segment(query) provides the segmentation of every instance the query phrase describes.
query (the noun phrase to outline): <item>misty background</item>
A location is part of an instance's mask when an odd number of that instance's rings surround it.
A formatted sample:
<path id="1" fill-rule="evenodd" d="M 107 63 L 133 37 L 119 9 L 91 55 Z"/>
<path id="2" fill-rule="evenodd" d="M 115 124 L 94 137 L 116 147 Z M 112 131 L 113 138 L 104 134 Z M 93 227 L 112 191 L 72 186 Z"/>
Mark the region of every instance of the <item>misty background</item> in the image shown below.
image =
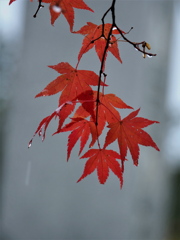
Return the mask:
<path id="1" fill-rule="evenodd" d="M 106 91 L 115 94 L 135 109 L 141 108 L 139 116 L 161 122 L 144 129 L 150 134 L 161 150 L 160 153 L 153 149 L 142 146 L 139 161 L 139 167 L 134 167 L 131 158 L 125 163 L 124 183 L 123 188 L 119 190 L 119 180 L 111 173 L 105 185 L 99 183 L 95 172 L 80 182 L 76 183 L 82 173 L 86 159 L 79 159 L 78 155 L 79 145 L 74 148 L 67 164 L 66 159 L 67 133 L 50 136 L 56 130 L 57 121 L 53 120 L 48 128 L 45 141 L 42 143 L 39 137 L 34 138 L 32 147 L 28 149 L 28 143 L 42 118 L 49 115 L 57 108 L 59 95 L 35 99 L 34 96 L 38 93 L 51 81 L 59 75 L 46 66 L 68 61 L 74 67 L 77 62 L 77 57 L 84 36 L 70 33 L 68 24 L 64 17 L 60 16 L 53 27 L 50 23 L 50 16 L 47 4 L 39 12 L 35 20 L 33 16 L 37 8 L 37 2 L 18 0 L 9 6 L 7 0 L 1 0 L 0 5 L 0 207 L 0 239 L 5 240 L 134 240 L 180 240 L 180 91 L 180 1 L 147 1 L 125 1 L 117 0 L 116 7 L 116 22 L 122 30 L 128 31 L 131 27 L 135 28 L 127 35 L 129 39 L 136 42 L 147 41 L 152 47 L 151 53 L 157 53 L 156 57 L 145 59 L 127 43 L 120 42 L 119 46 L 121 57 L 123 61 L 122 65 L 109 53 L 106 66 L 107 80 L 109 86 Z M 101 25 L 101 18 L 106 10 L 110 7 L 112 1 L 102 0 L 87 0 L 86 2 L 96 13 L 75 9 L 75 19 L 74 30 L 78 30 L 89 21 Z M 100 63 L 93 49 L 84 55 L 78 68 L 99 72 Z M 124 118 L 130 112 L 122 109 L 121 113 Z M 109 14 L 105 21 L 110 23 L 111 19 Z M 114 143 L 113 149 L 118 151 L 118 147 Z"/>

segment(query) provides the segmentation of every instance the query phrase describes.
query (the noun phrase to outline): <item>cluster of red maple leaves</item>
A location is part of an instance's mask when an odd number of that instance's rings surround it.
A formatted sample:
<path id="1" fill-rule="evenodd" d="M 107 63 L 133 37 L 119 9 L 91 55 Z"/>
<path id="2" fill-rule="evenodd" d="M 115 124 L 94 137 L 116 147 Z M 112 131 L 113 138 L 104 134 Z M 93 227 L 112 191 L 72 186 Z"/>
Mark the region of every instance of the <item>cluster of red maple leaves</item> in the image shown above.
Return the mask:
<path id="1" fill-rule="evenodd" d="M 115 0 L 112 0 L 112 5 L 103 16 L 101 25 L 97 25 L 93 23 L 89 22 L 78 31 L 73 31 L 74 17 L 74 8 L 85 9 L 93 12 L 93 10 L 84 3 L 83 0 L 41 0 L 34 16 L 35 18 L 40 8 L 43 7 L 42 3 L 49 3 L 49 7 L 52 25 L 58 17 L 63 14 L 69 24 L 71 32 L 84 35 L 84 39 L 80 50 L 75 68 L 65 61 L 53 66 L 48 66 L 60 74 L 57 78 L 47 85 L 36 97 L 45 96 L 49 96 L 60 92 L 58 107 L 52 114 L 44 118 L 40 123 L 33 137 L 37 134 L 44 140 L 47 128 L 50 122 L 53 118 L 57 118 L 59 122 L 55 134 L 70 131 L 68 139 L 67 150 L 67 160 L 69 159 L 73 148 L 79 139 L 80 145 L 79 156 L 90 139 L 89 148 L 91 148 L 80 157 L 83 158 L 88 158 L 83 173 L 78 182 L 97 169 L 98 178 L 101 185 L 105 183 L 109 175 L 109 168 L 119 179 L 122 188 L 123 180 L 124 162 L 126 159 L 127 151 L 129 150 L 133 160 L 134 165 L 138 166 L 139 150 L 139 145 L 150 146 L 158 150 L 159 149 L 148 133 L 142 129 L 157 122 L 149 120 L 141 117 L 137 117 L 139 109 L 130 113 L 130 114 L 122 120 L 118 109 L 133 109 L 114 94 L 106 94 L 105 90 L 107 87 L 106 82 L 105 65 L 108 52 L 111 52 L 118 61 L 122 63 L 118 47 L 118 40 L 115 35 L 120 35 L 126 41 L 133 45 L 139 51 L 146 55 L 156 55 L 145 52 L 145 48 L 150 49 L 150 45 L 146 42 L 136 43 L 132 42 L 125 37 L 126 33 L 121 30 L 116 24 L 115 19 Z M 92 71 L 77 69 L 83 55 L 94 47 L 101 64 L 100 67 L 99 75 Z M 117 141 L 119 148 L 119 152 L 107 149 L 107 148 L 113 141 Z M 100 136 L 107 126 L 108 130 L 103 145 L 100 144 Z M 109 11 L 112 15 L 112 23 L 104 23 L 104 19 Z M 70 122 L 65 124 L 66 119 L 70 119 Z M 96 86 L 96 92 L 91 86 Z M 31 146 L 33 138 L 28 145 Z M 10 0 L 10 4 L 16 0 Z M 97 147 L 93 148 L 96 143 Z"/>

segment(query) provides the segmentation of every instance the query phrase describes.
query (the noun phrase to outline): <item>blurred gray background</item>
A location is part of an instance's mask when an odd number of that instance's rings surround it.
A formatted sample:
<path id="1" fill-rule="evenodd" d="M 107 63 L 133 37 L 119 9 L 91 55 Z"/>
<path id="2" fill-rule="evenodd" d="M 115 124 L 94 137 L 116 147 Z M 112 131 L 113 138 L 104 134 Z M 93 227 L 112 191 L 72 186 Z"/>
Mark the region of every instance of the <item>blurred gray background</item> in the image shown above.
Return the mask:
<path id="1" fill-rule="evenodd" d="M 56 64 L 60 62 L 69 62 L 73 67 L 77 62 L 77 57 L 83 37 L 79 35 L 72 35 L 69 31 L 69 26 L 62 15 L 56 22 L 54 27 L 50 25 L 49 11 L 47 4 L 39 13 L 35 20 L 33 16 L 37 8 L 37 2 L 32 2 L 19 0 L 8 7 L 8 0 L 1 0 L 0 5 L 0 207 L 0 239 L 5 240 L 130 240 L 176 240 L 180 239 L 180 125 L 179 121 L 180 113 L 180 85 L 178 85 L 180 60 L 180 1 L 127 1 L 116 0 L 116 21 L 119 27 L 125 31 L 134 28 L 127 37 L 136 42 L 145 40 L 151 44 L 153 53 L 157 53 L 157 57 L 143 59 L 140 53 L 136 51 L 126 43 L 119 43 L 121 57 L 123 61 L 122 65 L 113 57 L 109 54 L 106 71 L 108 75 L 107 82 L 110 86 L 106 91 L 114 93 L 135 109 L 142 107 L 139 116 L 162 122 L 146 129 L 151 135 L 162 151 L 158 152 L 151 148 L 141 147 L 141 153 L 138 167 L 134 166 L 130 157 L 125 166 L 123 190 L 119 190 L 119 180 L 111 173 L 105 185 L 100 185 L 95 172 L 77 184 L 76 182 L 82 173 L 86 159 L 78 159 L 78 144 L 74 149 L 68 164 L 66 160 L 66 154 L 67 134 L 50 136 L 56 129 L 57 121 L 52 121 L 47 131 L 46 139 L 42 144 L 40 138 L 36 137 L 30 149 L 26 147 L 41 119 L 48 115 L 56 109 L 58 102 L 58 95 L 35 99 L 34 96 L 39 92 L 51 81 L 56 78 L 57 73 L 45 66 Z M 96 13 L 83 10 L 75 10 L 76 15 L 74 29 L 77 30 L 89 21 L 98 24 L 102 24 L 100 20 L 104 12 L 109 8 L 111 1 L 103 0 L 91 0 L 85 1 Z M 79 69 L 93 70 L 98 74 L 100 63 L 93 49 L 82 57 Z M 123 117 L 130 111 L 121 110 Z M 117 145 L 113 144 L 114 149 L 118 150 Z M 106 22 L 111 20 L 109 15 Z"/>

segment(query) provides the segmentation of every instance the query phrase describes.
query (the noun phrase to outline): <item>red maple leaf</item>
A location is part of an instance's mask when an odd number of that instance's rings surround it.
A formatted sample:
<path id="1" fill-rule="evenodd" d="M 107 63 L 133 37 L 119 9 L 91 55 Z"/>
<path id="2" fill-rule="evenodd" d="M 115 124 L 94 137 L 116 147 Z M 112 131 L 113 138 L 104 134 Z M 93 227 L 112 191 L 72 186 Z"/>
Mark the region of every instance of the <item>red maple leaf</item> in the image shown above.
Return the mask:
<path id="1" fill-rule="evenodd" d="M 58 64 L 53 66 L 48 66 L 51 68 L 55 70 L 62 75 L 57 77 L 55 80 L 50 83 L 39 93 L 34 97 L 47 96 L 49 96 L 57 93 L 61 91 L 62 91 L 59 101 L 59 106 L 66 102 L 75 100 L 76 98 L 84 92 L 88 91 L 92 91 L 90 86 L 89 85 L 97 86 L 99 78 L 97 74 L 92 71 L 84 70 L 78 70 L 74 68 L 68 63 L 66 63 L 62 62 Z M 102 81 L 101 85 L 105 85 Z"/>
<path id="2" fill-rule="evenodd" d="M 110 129 L 107 134 L 105 141 L 104 148 L 106 148 L 109 144 L 113 142 L 117 139 L 120 151 L 122 163 L 122 167 L 127 153 L 128 148 L 130 152 L 134 163 L 137 167 L 138 163 L 139 153 L 139 148 L 138 144 L 146 146 L 150 146 L 154 148 L 159 151 L 159 149 L 148 133 L 141 129 L 155 123 L 160 123 L 156 121 L 152 121 L 141 117 L 136 117 L 140 109 L 139 109 L 135 111 L 134 111 L 128 115 L 128 116 L 123 119 L 116 122 L 110 123 L 108 126 Z"/>
<path id="3" fill-rule="evenodd" d="M 80 140 L 80 146 L 79 155 L 80 155 L 84 148 L 89 138 L 91 132 L 92 136 L 92 139 L 97 139 L 96 129 L 94 132 L 94 129 L 90 126 L 94 125 L 94 123 L 85 119 L 81 118 L 72 118 L 72 122 L 71 122 L 68 124 L 67 124 L 61 129 L 54 134 L 62 132 L 71 131 L 71 132 L 68 138 L 67 158 L 67 160 L 69 159 L 71 152 L 78 140 Z"/>
<path id="4" fill-rule="evenodd" d="M 103 184 L 105 183 L 109 175 L 109 169 L 111 169 L 114 174 L 119 178 L 120 182 L 120 186 L 122 187 L 123 181 L 122 170 L 119 163 L 116 159 L 121 159 L 120 155 L 116 152 L 112 150 L 102 149 L 90 149 L 80 158 L 89 158 L 86 163 L 85 166 L 84 171 L 82 175 L 77 182 L 81 181 L 84 178 L 88 175 L 95 171 L 96 168 L 98 177 L 100 183 Z"/>
<path id="5" fill-rule="evenodd" d="M 82 0 L 42 0 L 43 3 L 48 3 L 50 4 L 49 7 L 51 18 L 51 24 L 53 25 L 56 20 L 61 14 L 62 13 L 66 19 L 69 24 L 70 28 L 71 33 L 72 32 L 74 23 L 74 8 L 82 9 L 92 11 L 90 12 L 95 12 Z M 9 5 L 13 2 L 17 0 L 10 0 L 9 3 Z M 29 1 L 34 1 L 32 0 L 31 0 Z"/>
<path id="6" fill-rule="evenodd" d="M 83 0 L 44 0 L 41 2 L 50 3 L 49 10 L 50 8 L 51 20 L 51 24 L 55 24 L 54 23 L 56 20 L 61 14 L 62 13 L 66 19 L 69 24 L 70 28 L 70 32 L 71 31 L 73 30 L 74 20 L 74 9 L 72 8 L 85 9 L 83 10 L 88 10 L 92 12 L 93 12 L 93 10 L 85 4 Z"/>
<path id="7" fill-rule="evenodd" d="M 112 24 L 106 23 L 102 29 L 102 25 L 99 25 L 99 26 L 93 23 L 89 22 L 87 22 L 87 25 L 83 26 L 79 31 L 73 32 L 75 33 L 79 33 L 83 35 L 85 35 L 85 37 L 82 44 L 82 49 L 81 47 L 78 57 L 79 62 L 81 58 L 84 53 L 88 52 L 91 48 L 95 47 L 96 52 L 101 62 L 104 54 L 104 52 L 108 37 Z M 107 51 L 110 51 L 122 64 L 122 60 L 121 60 L 118 48 L 117 40 L 114 34 L 119 34 L 118 30 L 117 29 L 113 29 L 109 45 Z"/>

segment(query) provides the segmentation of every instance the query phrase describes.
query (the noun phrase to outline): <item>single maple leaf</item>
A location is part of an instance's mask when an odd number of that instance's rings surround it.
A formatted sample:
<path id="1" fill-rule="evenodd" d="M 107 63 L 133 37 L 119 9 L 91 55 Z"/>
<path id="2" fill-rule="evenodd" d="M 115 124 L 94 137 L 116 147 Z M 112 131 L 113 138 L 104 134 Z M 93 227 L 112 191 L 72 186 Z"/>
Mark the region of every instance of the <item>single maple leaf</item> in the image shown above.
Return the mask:
<path id="1" fill-rule="evenodd" d="M 67 157 L 67 161 L 70 157 L 70 155 L 73 148 L 77 142 L 79 139 L 80 141 L 80 146 L 79 155 L 80 155 L 84 148 L 91 134 L 92 138 L 92 139 L 89 145 L 89 147 L 92 147 L 95 143 L 99 136 L 102 132 L 100 128 L 97 126 L 95 124 L 92 120 L 92 119 L 89 121 L 83 118 L 79 117 L 75 118 L 72 118 L 72 121 L 64 126 L 64 127 L 58 130 L 57 131 L 55 134 L 62 132 L 72 131 L 68 137 L 68 142 Z"/>
<path id="2" fill-rule="evenodd" d="M 112 28 L 112 24 L 107 23 L 103 25 L 105 26 L 99 25 L 99 26 L 93 23 L 89 22 L 87 22 L 87 25 L 83 26 L 80 30 L 73 32 L 75 33 L 79 33 L 83 35 L 85 35 L 82 45 L 82 47 L 80 50 L 78 57 L 78 60 L 79 62 L 83 54 L 87 52 L 94 47 L 95 47 L 96 52 L 101 62 L 103 57 L 105 48 L 110 30 Z M 118 48 L 117 40 L 114 34 L 119 34 L 118 30 L 113 28 L 112 33 L 107 51 L 110 51 L 122 64 L 122 60 L 121 60 Z"/>
<path id="3" fill-rule="evenodd" d="M 72 32 L 74 23 L 74 8 L 82 9 L 92 11 L 90 12 L 94 12 L 88 5 L 87 6 L 83 0 L 42 0 L 42 2 L 49 3 L 50 3 L 49 10 L 50 8 L 51 20 L 51 24 L 53 25 L 56 20 L 61 14 L 62 13 L 66 19 L 69 24 L 70 28 L 71 33 Z"/>
<path id="4" fill-rule="evenodd" d="M 105 183 L 109 175 L 109 169 L 111 169 L 114 174 L 118 177 L 120 182 L 120 186 L 122 187 L 123 181 L 122 170 L 119 163 L 116 159 L 121 159 L 121 156 L 116 152 L 112 150 L 102 149 L 90 149 L 80 158 L 89 158 L 86 163 L 85 166 L 84 171 L 82 175 L 77 182 L 81 181 L 84 178 L 88 175 L 89 175 L 97 169 L 97 173 L 98 177 L 100 183 L 103 184 Z"/>
<path id="5" fill-rule="evenodd" d="M 73 118 L 75 117 L 79 118 L 77 117 L 86 117 L 90 116 L 90 118 L 89 125 L 92 137 L 92 140 L 90 144 L 89 143 L 89 147 L 92 147 L 95 143 L 100 135 L 101 135 L 103 130 L 105 126 L 105 122 L 103 118 L 102 120 L 101 116 L 98 117 L 98 125 L 95 124 L 94 114 L 93 117 L 91 116 L 89 112 L 86 111 L 83 107 L 84 106 L 80 106 L 75 113 L 73 117 Z"/>
<path id="6" fill-rule="evenodd" d="M 95 12 L 82 0 L 42 0 L 42 3 L 49 3 L 49 9 L 51 17 L 51 24 L 54 25 L 54 23 L 56 20 L 61 14 L 62 13 L 66 19 L 70 27 L 70 31 L 72 32 L 73 31 L 74 19 L 74 8 L 82 9 L 92 11 L 90 12 Z M 10 0 L 9 3 L 9 5 L 13 2 L 17 0 Z M 31 2 L 34 0 L 30 0 Z"/>
<path id="7" fill-rule="evenodd" d="M 68 138 L 67 158 L 67 160 L 69 160 L 71 152 L 73 148 L 74 147 L 78 140 L 80 140 L 80 146 L 79 155 L 80 155 L 84 148 L 89 138 L 91 132 L 90 130 L 90 126 L 89 121 L 85 120 L 87 119 L 79 118 L 72 118 L 72 122 L 71 122 L 67 124 L 61 129 L 54 134 L 62 132 L 71 131 L 71 132 Z"/>
<path id="8" fill-rule="evenodd" d="M 137 167 L 138 163 L 139 153 L 139 148 L 138 144 L 146 146 L 150 146 L 154 148 L 159 151 L 159 149 L 148 133 L 141 129 L 155 123 L 160 123 L 156 121 L 152 121 L 141 117 L 136 117 L 140 109 L 139 109 L 135 111 L 134 111 L 128 115 L 128 116 L 123 119 L 116 122 L 110 123 L 108 126 L 110 129 L 107 134 L 105 141 L 104 148 L 106 148 L 109 144 L 113 142 L 117 139 L 120 151 L 122 163 L 122 169 L 123 167 L 123 163 L 127 154 L 127 153 L 128 148 L 130 152 L 134 163 Z"/>
<path id="9" fill-rule="evenodd" d="M 89 91 L 91 91 L 91 87 L 89 85 L 97 86 L 98 84 L 99 76 L 95 73 L 93 71 L 83 70 L 78 70 L 74 68 L 68 63 L 66 63 L 62 62 L 58 64 L 53 66 L 48 66 L 51 68 L 55 70 L 62 75 L 57 77 L 55 80 L 50 83 L 39 93 L 34 97 L 47 96 L 49 96 L 57 93 L 61 91 L 62 91 L 62 93 L 59 100 L 59 106 L 66 102 L 75 100 L 78 96 L 84 92 Z M 105 86 L 105 85 L 102 81 L 101 85 Z"/>

